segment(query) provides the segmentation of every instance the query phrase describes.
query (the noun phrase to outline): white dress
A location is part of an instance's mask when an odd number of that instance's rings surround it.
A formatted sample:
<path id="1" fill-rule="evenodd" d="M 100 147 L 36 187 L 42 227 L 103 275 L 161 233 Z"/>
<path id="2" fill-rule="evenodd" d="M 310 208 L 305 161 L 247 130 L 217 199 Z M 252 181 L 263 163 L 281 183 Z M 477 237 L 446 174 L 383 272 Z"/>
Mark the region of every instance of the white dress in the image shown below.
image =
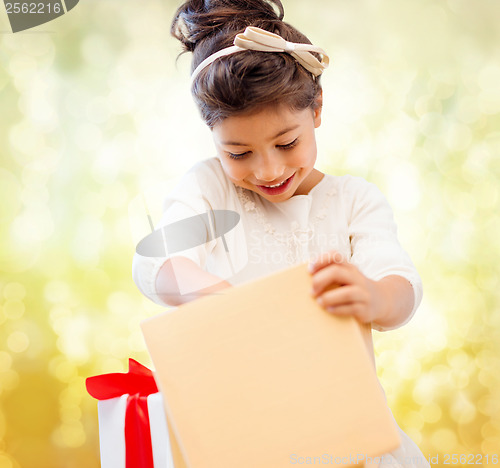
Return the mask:
<path id="1" fill-rule="evenodd" d="M 206 271 L 235 285 L 281 270 L 290 266 L 317 258 L 322 253 L 334 249 L 369 278 L 377 280 L 389 275 L 399 275 L 407 279 L 413 288 L 415 299 L 412 313 L 405 322 L 391 328 L 383 328 L 372 322 L 365 338 L 372 355 L 371 328 L 382 331 L 398 327 L 408 322 L 415 312 L 422 299 L 422 283 L 411 259 L 399 243 L 392 210 L 383 194 L 376 186 L 362 178 L 348 175 L 336 176 L 326 174 L 307 195 L 296 195 L 281 203 L 272 203 L 254 192 L 234 185 L 226 176 L 218 158 L 214 157 L 197 163 L 183 176 L 180 182 L 164 201 L 162 217 L 155 229 L 192 217 L 206 214 L 214 210 L 232 210 L 241 216 L 235 227 L 225 232 L 213 225 L 213 219 L 207 223 L 205 242 L 181 251 L 175 249 L 170 254 L 154 257 L 144 257 L 135 253 L 133 261 L 133 279 L 142 293 L 158 304 L 166 306 L 159 298 L 155 285 L 156 277 L 160 268 L 167 258 L 179 255 L 189 258 Z M 399 428 L 402 441 L 400 448 L 383 457 L 380 466 L 425 467 L 429 466 L 416 444 Z M 182 292 L 190 292 L 187 285 L 179 284 Z"/>

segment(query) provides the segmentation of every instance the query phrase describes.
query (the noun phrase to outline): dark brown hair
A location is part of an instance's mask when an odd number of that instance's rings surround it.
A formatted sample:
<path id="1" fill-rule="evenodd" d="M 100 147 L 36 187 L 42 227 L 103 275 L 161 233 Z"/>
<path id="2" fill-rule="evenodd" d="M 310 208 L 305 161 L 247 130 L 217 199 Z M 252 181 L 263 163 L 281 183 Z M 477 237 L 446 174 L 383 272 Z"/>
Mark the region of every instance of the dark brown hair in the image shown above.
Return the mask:
<path id="1" fill-rule="evenodd" d="M 255 51 L 242 51 L 220 58 L 204 69 L 195 79 L 192 88 L 192 94 L 204 120 L 210 128 L 229 116 L 257 111 L 267 106 L 283 104 L 294 110 L 302 110 L 310 107 L 314 109 L 318 107 L 317 98 L 321 91 L 319 76 L 315 77 L 287 53 L 274 53 Z M 190 0 L 181 5 L 174 16 L 171 28 L 171 34 L 183 44 L 185 52 L 193 52 L 192 71 L 207 57 L 224 48 L 232 46 L 236 34 L 243 32 L 247 26 L 255 26 L 279 35 L 289 42 L 310 43 L 309 39 L 292 26 L 282 21 L 284 14 L 284 9 L 280 0 Z"/>

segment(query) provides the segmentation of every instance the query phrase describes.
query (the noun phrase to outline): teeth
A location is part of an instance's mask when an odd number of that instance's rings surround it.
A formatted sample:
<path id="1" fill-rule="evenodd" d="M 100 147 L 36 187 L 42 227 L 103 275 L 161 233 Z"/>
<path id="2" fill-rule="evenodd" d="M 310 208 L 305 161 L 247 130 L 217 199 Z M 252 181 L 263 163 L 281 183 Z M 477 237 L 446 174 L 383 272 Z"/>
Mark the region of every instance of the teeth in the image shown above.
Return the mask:
<path id="1" fill-rule="evenodd" d="M 282 185 L 289 179 L 286 180 L 279 184 L 269 186 L 265 186 L 269 188 L 274 188 Z"/>

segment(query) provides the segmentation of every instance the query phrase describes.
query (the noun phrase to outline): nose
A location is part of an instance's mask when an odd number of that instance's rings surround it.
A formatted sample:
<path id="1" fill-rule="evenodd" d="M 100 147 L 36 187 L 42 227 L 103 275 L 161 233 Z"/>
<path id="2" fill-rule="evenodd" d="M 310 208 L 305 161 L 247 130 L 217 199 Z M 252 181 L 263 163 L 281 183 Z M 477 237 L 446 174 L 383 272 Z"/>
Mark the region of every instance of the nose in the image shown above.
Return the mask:
<path id="1" fill-rule="evenodd" d="M 265 184 L 269 184 L 278 180 L 281 180 L 285 172 L 285 166 L 280 160 L 279 156 L 271 154 L 255 159 L 256 163 L 253 171 L 256 179 L 257 183 Z"/>

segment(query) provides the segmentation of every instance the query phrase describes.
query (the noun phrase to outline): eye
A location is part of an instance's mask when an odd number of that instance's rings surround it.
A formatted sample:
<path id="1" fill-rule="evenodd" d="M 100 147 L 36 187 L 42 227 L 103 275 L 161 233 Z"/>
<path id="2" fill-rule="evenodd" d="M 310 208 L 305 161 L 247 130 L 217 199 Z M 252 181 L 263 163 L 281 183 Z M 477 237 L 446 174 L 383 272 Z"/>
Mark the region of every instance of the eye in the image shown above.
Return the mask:
<path id="1" fill-rule="evenodd" d="M 284 149 L 286 150 L 291 149 L 296 146 L 298 142 L 298 138 L 295 139 L 295 140 L 288 144 L 284 145 L 277 145 L 278 148 Z"/>
<path id="2" fill-rule="evenodd" d="M 229 157 L 236 160 L 241 159 L 247 154 L 250 152 L 245 152 L 243 153 L 236 154 L 232 153 L 228 153 Z"/>

